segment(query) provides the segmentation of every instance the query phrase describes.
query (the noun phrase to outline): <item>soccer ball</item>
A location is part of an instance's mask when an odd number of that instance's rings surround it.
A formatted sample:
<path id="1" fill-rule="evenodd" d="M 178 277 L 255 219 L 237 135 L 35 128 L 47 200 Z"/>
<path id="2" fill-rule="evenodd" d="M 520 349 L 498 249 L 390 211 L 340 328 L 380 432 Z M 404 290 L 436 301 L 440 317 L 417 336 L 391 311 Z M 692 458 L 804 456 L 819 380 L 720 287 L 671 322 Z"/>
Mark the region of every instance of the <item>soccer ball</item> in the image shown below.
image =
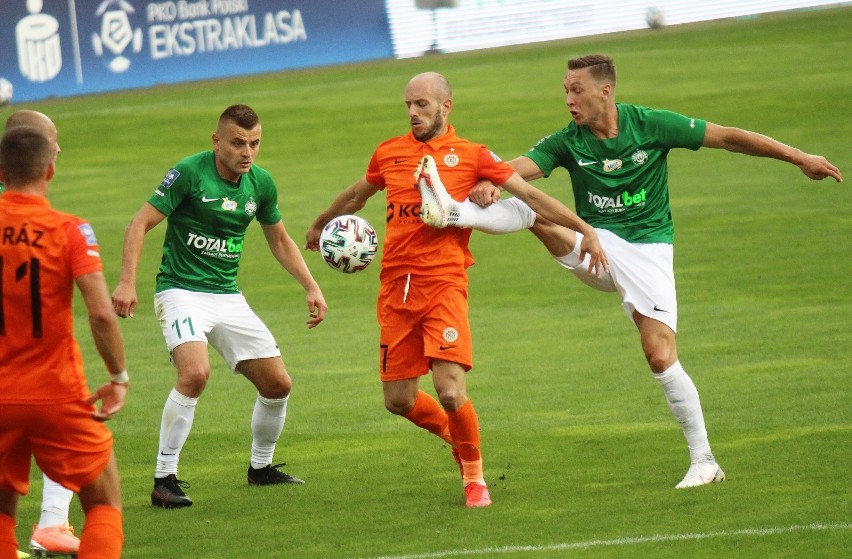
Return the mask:
<path id="1" fill-rule="evenodd" d="M 646 22 L 650 28 L 655 29 L 659 29 L 665 25 L 665 20 L 663 12 L 660 8 L 654 7 L 649 7 L 646 13 Z"/>
<path id="2" fill-rule="evenodd" d="M 320 235 L 319 246 L 322 257 L 331 268 L 343 273 L 352 273 L 360 271 L 367 267 L 373 260 L 377 251 L 377 235 L 373 227 L 364 219 L 355 215 L 343 215 L 335 218 L 325 225 Z"/>
<path id="3" fill-rule="evenodd" d="M 12 101 L 13 93 L 13 86 L 11 82 L 4 78 L 0 78 L 0 107 L 8 105 Z"/>

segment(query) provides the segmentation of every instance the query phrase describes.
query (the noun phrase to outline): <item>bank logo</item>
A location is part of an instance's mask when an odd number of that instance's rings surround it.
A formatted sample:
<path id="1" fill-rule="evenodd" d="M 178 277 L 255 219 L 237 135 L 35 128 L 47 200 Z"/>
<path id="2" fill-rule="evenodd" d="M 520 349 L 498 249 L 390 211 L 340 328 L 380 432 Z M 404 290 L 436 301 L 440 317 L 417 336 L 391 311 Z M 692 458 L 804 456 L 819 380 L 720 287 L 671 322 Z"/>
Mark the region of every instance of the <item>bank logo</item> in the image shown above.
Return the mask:
<path id="1" fill-rule="evenodd" d="M 141 52 L 143 36 L 141 28 L 132 29 L 128 14 L 134 14 L 135 10 L 131 4 L 125 0 L 104 0 L 97 8 L 95 16 L 101 18 L 101 32 L 92 34 L 92 41 L 95 54 L 99 57 L 108 56 L 113 57 L 107 65 L 108 69 L 114 73 L 122 73 L 129 69 L 131 62 L 124 54 L 129 48 L 134 54 Z"/>
<path id="2" fill-rule="evenodd" d="M 62 67 L 62 61 L 58 19 L 51 15 L 42 13 L 43 3 L 39 0 L 29 0 L 26 4 L 29 14 L 18 21 L 15 27 L 15 35 L 18 58 L 18 64 L 21 74 L 30 81 L 38 83 L 46 82 L 54 78 L 60 71 Z"/>

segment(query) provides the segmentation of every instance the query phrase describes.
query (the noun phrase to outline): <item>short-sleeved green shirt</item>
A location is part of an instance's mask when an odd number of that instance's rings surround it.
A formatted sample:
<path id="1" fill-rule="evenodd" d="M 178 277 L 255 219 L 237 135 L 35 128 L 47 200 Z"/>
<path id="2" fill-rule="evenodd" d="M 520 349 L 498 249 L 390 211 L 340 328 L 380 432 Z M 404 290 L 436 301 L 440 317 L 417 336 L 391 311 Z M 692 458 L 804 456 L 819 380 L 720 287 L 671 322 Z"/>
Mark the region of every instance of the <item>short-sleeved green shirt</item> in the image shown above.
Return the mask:
<path id="1" fill-rule="evenodd" d="M 162 182 L 147 201 L 168 217 L 161 265 L 156 282 L 156 292 L 172 288 L 209 293 L 238 293 L 236 279 L 246 231 L 250 222 L 256 218 L 261 224 L 274 224 L 281 220 L 275 183 L 268 172 L 255 165 L 235 183 L 222 179 L 216 169 L 213 151 L 206 151 L 185 158 L 167 172 Z"/>
<path id="2" fill-rule="evenodd" d="M 674 233 L 669 201 L 667 155 L 672 148 L 700 149 L 704 139 L 707 121 L 687 117 L 677 113 L 618 103 L 618 135 L 611 139 L 597 139 L 586 126 L 579 126 L 573 121 L 563 129 L 544 138 L 525 154 L 534 161 L 547 177 L 557 167 L 564 167 L 570 173 L 577 214 L 594 227 L 609 230 L 629 242 L 642 243 L 673 243 Z"/>

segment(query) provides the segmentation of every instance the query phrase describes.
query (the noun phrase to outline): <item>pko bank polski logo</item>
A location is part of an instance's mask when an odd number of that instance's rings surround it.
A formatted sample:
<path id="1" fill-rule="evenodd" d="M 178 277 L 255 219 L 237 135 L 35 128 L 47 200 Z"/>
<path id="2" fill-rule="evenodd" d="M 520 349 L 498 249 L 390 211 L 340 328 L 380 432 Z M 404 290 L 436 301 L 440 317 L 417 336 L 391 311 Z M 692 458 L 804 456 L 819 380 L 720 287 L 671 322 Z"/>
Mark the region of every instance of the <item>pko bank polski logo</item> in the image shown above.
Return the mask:
<path id="1" fill-rule="evenodd" d="M 101 19 L 101 31 L 92 35 L 93 48 L 97 57 L 108 55 L 113 57 L 106 66 L 114 73 L 124 73 L 130 66 L 131 62 L 124 54 L 129 46 L 133 53 L 139 53 L 142 48 L 143 33 L 141 28 L 133 29 L 128 14 L 134 14 L 135 10 L 131 4 L 125 0 L 104 0 L 96 10 L 95 15 Z"/>
<path id="2" fill-rule="evenodd" d="M 43 0 L 26 0 L 26 7 L 28 15 L 19 20 L 15 27 L 15 35 L 19 69 L 22 75 L 32 82 L 39 83 L 46 82 L 54 78 L 60 71 L 62 67 L 62 59 L 59 28 L 59 21 L 52 15 L 43 12 Z"/>

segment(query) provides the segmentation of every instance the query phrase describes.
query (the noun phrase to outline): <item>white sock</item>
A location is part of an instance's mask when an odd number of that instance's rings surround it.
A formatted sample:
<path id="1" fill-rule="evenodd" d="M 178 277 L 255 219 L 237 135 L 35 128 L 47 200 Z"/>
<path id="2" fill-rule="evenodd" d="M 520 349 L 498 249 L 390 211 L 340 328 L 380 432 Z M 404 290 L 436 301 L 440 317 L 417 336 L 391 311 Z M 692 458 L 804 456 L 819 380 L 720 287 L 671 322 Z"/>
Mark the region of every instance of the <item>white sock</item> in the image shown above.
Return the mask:
<path id="1" fill-rule="evenodd" d="M 587 253 L 584 259 L 580 261 L 580 254 L 581 244 L 584 237 L 581 233 L 576 232 L 576 243 L 572 250 L 563 256 L 559 256 L 551 255 L 560 265 L 569 270 L 582 282 L 597 290 L 605 292 L 613 292 L 617 290 L 615 285 L 609 272 L 605 271 L 601 271 L 599 276 L 591 273 L 588 269 L 591 258 Z"/>
<path id="2" fill-rule="evenodd" d="M 165 477 L 171 474 L 177 474 L 178 464 L 180 453 L 189 435 L 192 425 L 196 406 L 198 399 L 185 396 L 179 393 L 176 389 L 172 389 L 166 401 L 163 411 L 161 423 L 159 446 L 155 476 L 159 478 Z"/>
<path id="3" fill-rule="evenodd" d="M 513 197 L 501 200 L 484 208 L 468 200 L 458 203 L 459 219 L 455 226 L 474 229 L 491 234 L 502 234 L 515 232 L 530 228 L 535 220 L 535 212 L 521 200 Z"/>
<path id="4" fill-rule="evenodd" d="M 670 409 L 681 426 L 689 448 L 691 462 L 714 461 L 706 430 L 698 392 L 692 380 L 677 361 L 663 373 L 653 375 L 663 388 Z"/>
<path id="5" fill-rule="evenodd" d="M 552 255 L 555 260 L 564 267 L 571 270 L 578 268 L 582 262 L 580 259 L 580 250 L 582 241 L 585 236 L 580 233 L 575 231 L 576 237 L 575 245 L 572 250 L 565 255 L 559 257 Z M 588 255 L 587 260 L 588 262 Z"/>
<path id="6" fill-rule="evenodd" d="M 282 432 L 284 426 L 289 396 L 281 399 L 271 399 L 262 397 L 258 394 L 254 408 L 251 423 L 251 429 L 253 437 L 251 451 L 251 467 L 256 468 L 261 468 L 271 464 L 276 444 Z"/>
<path id="7" fill-rule="evenodd" d="M 68 521 L 70 502 L 74 493 L 49 478 L 43 474 L 44 485 L 43 489 L 41 515 L 38 524 L 39 528 L 65 525 Z"/>

